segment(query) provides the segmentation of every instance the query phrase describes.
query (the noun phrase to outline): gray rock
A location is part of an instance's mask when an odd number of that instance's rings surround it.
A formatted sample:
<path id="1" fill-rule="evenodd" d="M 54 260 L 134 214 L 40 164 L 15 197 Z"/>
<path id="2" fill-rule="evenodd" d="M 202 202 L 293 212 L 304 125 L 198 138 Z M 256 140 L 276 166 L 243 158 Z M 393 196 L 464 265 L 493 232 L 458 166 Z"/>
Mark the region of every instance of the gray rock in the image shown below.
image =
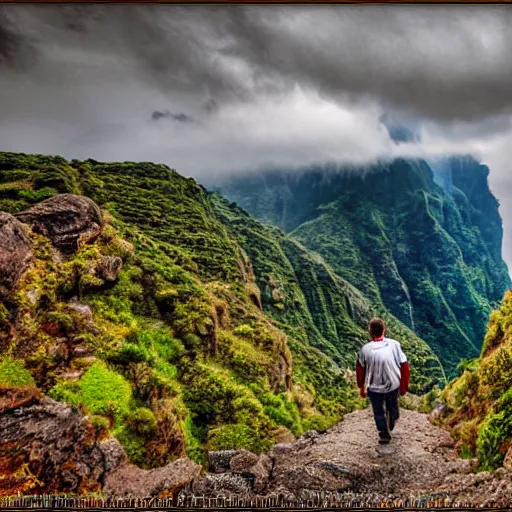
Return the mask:
<path id="1" fill-rule="evenodd" d="M 213 473 L 222 473 L 226 472 L 230 470 L 230 462 L 233 457 L 241 452 L 241 450 L 221 450 L 217 451 L 208 451 L 208 470 Z"/>
<path id="2" fill-rule="evenodd" d="M 320 436 L 320 434 L 315 430 L 308 430 L 302 434 L 301 439 L 308 439 L 315 440 L 319 438 Z"/>
<path id="3" fill-rule="evenodd" d="M 323 460 L 315 463 L 318 468 L 323 469 L 335 475 L 347 474 L 350 472 L 348 468 L 332 461 L 328 460 Z"/>
<path id="4" fill-rule="evenodd" d="M 270 482 L 271 474 L 273 466 L 272 460 L 269 456 L 265 454 L 261 454 L 256 463 L 250 469 L 249 473 L 254 476 L 253 488 L 255 493 L 261 494 L 265 492 L 268 488 Z"/>
<path id="5" fill-rule="evenodd" d="M 104 456 L 100 448 L 91 425 L 74 409 L 67 405 L 44 397 L 36 389 L 20 390 L 15 388 L 0 389 L 0 460 L 9 460 L 10 464 L 2 470 L 2 476 L 7 477 L 4 481 L 8 488 L 3 491 L 9 493 L 9 482 L 13 485 L 12 494 L 23 485 L 33 486 L 34 477 L 41 483 L 36 489 L 41 492 L 59 493 L 96 492 L 100 490 L 105 476 Z M 29 462 L 31 474 L 23 475 L 22 468 Z"/>
<path id="6" fill-rule="evenodd" d="M 93 318 L 93 315 L 91 307 L 85 304 L 79 303 L 77 297 L 73 297 L 68 304 L 68 307 L 73 310 L 83 317 L 84 317 L 87 322 L 92 322 Z"/>
<path id="7" fill-rule="evenodd" d="M 112 282 L 116 280 L 122 268 L 123 263 L 122 259 L 118 256 L 103 256 L 95 269 L 97 277 Z"/>
<path id="8" fill-rule="evenodd" d="M 90 348 L 82 346 L 75 346 L 71 352 L 71 354 L 73 358 L 86 357 L 92 355 L 92 351 Z"/>
<path id="9" fill-rule="evenodd" d="M 241 450 L 233 456 L 232 456 L 229 463 L 230 469 L 233 473 L 246 473 L 250 472 L 251 468 L 259 461 L 259 456 L 247 450 Z"/>
<path id="10" fill-rule="evenodd" d="M 447 410 L 446 406 L 442 404 L 438 403 L 428 416 L 429 416 L 429 419 L 436 420 L 442 418 L 446 414 Z"/>
<path id="11" fill-rule="evenodd" d="M 235 495 L 241 498 L 251 495 L 252 491 L 252 487 L 249 481 L 238 474 L 226 473 L 220 474 L 208 474 L 201 480 L 194 481 L 192 485 L 192 493 L 197 496 L 205 495 L 206 496 L 228 496 Z"/>
<path id="12" fill-rule="evenodd" d="M 135 498 L 139 497 L 156 496 L 164 494 L 173 496 L 178 494 L 185 488 L 192 485 L 193 481 L 199 477 L 201 472 L 202 467 L 194 462 L 187 458 L 183 458 L 159 468 L 148 470 L 141 469 L 131 464 L 125 464 L 115 471 L 109 474 L 105 480 L 104 492 L 108 496 L 131 497 Z"/>
<path id="13" fill-rule="evenodd" d="M 105 472 L 109 474 L 113 472 L 122 466 L 128 463 L 128 458 L 123 448 L 117 439 L 112 437 L 102 441 L 99 445 L 104 457 Z"/>
<path id="14" fill-rule="evenodd" d="M 28 266 L 33 255 L 32 246 L 31 242 L 28 237 L 26 227 L 13 216 L 4 212 L 0 212 L 0 297 L 5 297 L 12 291 L 21 276 Z"/>
<path id="15" fill-rule="evenodd" d="M 31 225 L 33 230 L 49 237 L 55 247 L 67 252 L 77 250 L 82 244 L 90 242 L 97 238 L 101 232 L 103 224 L 103 219 L 100 209 L 96 203 L 87 197 L 71 194 L 59 194 L 34 205 L 29 209 L 15 216 L 24 223 Z"/>
<path id="16" fill-rule="evenodd" d="M 295 447 L 294 443 L 279 443 L 275 445 L 274 445 L 271 450 L 271 455 L 277 454 L 278 453 L 282 453 L 293 450 Z"/>

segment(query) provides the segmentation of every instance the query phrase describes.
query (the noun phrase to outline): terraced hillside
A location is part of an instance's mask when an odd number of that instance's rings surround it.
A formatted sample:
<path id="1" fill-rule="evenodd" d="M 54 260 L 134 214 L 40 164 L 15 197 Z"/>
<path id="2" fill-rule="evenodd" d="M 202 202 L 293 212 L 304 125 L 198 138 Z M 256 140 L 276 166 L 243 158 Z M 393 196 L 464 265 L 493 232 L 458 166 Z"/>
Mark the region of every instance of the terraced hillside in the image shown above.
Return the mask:
<path id="1" fill-rule="evenodd" d="M 310 428 L 326 429 L 359 403 L 350 370 L 359 346 L 366 340 L 365 327 L 369 316 L 379 310 L 326 264 L 278 229 L 268 227 L 165 166 L 146 163 L 69 162 L 59 157 L 0 153 L 0 211 L 5 212 L 2 237 L 19 236 L 27 263 L 16 280 L 3 280 L 0 308 L 0 384 L 4 386 L 35 386 L 50 397 L 72 404 L 86 412 L 100 436 L 116 435 L 132 461 L 145 468 L 160 466 L 185 454 L 201 462 L 205 449 L 244 448 L 259 451 Z M 388 313 L 392 335 L 401 340 L 413 363 L 413 391 L 424 391 L 445 379 L 440 363 L 421 339 Z"/>
<path id="2" fill-rule="evenodd" d="M 487 182 L 489 169 L 470 157 L 455 157 L 436 162 L 400 159 L 366 169 L 338 169 L 320 168 L 297 172 L 272 171 L 227 178 L 215 186 L 221 193 L 262 220 L 282 227 L 296 240 L 322 256 L 337 274 L 355 286 L 366 298 L 388 310 L 425 339 L 441 361 L 448 374 L 453 377 L 460 359 L 475 357 L 479 354 L 489 314 L 512 283 L 501 254 L 502 228 L 497 201 L 490 191 Z"/>

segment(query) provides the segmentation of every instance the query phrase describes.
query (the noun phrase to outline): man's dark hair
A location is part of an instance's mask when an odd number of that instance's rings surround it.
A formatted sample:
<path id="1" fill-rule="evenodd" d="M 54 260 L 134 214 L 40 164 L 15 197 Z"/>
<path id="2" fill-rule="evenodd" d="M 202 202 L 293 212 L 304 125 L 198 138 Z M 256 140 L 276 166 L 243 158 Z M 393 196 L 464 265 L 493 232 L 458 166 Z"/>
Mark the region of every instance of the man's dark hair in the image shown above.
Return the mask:
<path id="1" fill-rule="evenodd" d="M 385 327 L 384 321 L 381 318 L 375 317 L 370 320 L 369 325 L 369 330 L 372 337 L 377 338 L 381 336 L 383 334 Z"/>

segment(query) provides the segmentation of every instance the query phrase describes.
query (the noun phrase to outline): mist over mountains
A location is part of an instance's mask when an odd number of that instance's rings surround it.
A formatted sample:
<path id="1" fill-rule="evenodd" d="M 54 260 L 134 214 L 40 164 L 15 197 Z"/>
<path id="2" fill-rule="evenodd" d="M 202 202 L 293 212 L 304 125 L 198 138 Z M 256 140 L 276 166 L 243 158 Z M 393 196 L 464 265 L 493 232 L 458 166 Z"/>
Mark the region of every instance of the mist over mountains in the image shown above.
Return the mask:
<path id="1" fill-rule="evenodd" d="M 504 252 L 507 261 L 512 261 L 511 237 L 507 226 L 511 217 L 508 155 L 511 139 L 512 71 L 509 56 L 511 50 L 510 11 L 499 6 L 241 6 L 115 5 L 5 5 L 0 7 L 0 141 L 2 150 L 59 154 L 70 158 L 164 162 L 206 184 L 227 173 L 246 173 L 267 168 L 298 169 L 314 165 L 364 166 L 396 158 L 437 158 L 449 155 L 472 154 L 491 169 L 490 186 L 500 200 L 505 229 Z M 384 113 L 414 125 L 415 139 L 390 133 L 381 122 Z"/>

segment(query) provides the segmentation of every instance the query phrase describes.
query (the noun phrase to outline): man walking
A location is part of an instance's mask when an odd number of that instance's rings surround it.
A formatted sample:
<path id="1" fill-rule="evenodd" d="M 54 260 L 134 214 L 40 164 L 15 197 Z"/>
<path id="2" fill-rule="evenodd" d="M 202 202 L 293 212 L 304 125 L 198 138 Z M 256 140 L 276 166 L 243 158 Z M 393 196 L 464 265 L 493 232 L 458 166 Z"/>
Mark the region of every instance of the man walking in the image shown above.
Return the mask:
<path id="1" fill-rule="evenodd" d="M 390 338 L 385 337 L 385 325 L 382 319 L 375 317 L 369 321 L 369 333 L 372 339 L 361 348 L 356 366 L 357 383 L 362 397 L 368 396 L 371 403 L 376 425 L 379 432 L 379 444 L 388 444 L 391 439 L 391 432 L 399 415 L 398 395 L 404 396 L 408 390 L 410 374 L 409 364 L 399 342 Z"/>

